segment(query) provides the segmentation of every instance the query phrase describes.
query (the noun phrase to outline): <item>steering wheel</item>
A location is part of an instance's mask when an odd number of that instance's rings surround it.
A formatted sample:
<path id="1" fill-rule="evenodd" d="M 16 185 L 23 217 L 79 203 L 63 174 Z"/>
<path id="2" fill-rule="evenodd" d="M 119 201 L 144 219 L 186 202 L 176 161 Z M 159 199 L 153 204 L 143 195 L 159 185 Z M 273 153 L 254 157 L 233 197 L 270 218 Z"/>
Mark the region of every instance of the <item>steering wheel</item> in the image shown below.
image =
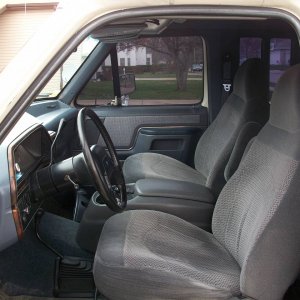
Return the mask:
<path id="1" fill-rule="evenodd" d="M 127 198 L 126 187 L 121 165 L 117 157 L 116 151 L 111 139 L 104 125 L 97 115 L 93 110 L 86 108 L 82 108 L 78 114 L 77 122 L 79 138 L 82 146 L 83 153 L 87 167 L 96 187 L 97 191 L 101 194 L 103 202 L 112 210 L 119 213 L 125 209 L 127 202 Z M 87 141 L 86 127 L 86 123 L 87 117 L 95 124 L 101 135 L 108 150 L 107 152 L 104 147 L 97 144 L 90 147 Z"/>

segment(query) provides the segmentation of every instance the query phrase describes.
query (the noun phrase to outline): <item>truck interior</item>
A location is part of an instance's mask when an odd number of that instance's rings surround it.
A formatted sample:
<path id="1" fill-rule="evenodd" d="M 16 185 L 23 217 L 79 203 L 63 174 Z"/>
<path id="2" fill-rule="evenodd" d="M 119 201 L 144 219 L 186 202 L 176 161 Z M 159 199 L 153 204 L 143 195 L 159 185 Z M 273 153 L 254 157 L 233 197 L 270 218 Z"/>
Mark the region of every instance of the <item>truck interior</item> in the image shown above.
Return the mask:
<path id="1" fill-rule="evenodd" d="M 38 94 L 1 145 L 1 169 L 7 169 L 9 176 L 3 171 L 0 175 L 0 198 L 8 201 L 12 217 L 1 215 L 0 268 L 0 297 L 15 299 L 24 295 L 29 299 L 43 298 L 136 299 L 299 299 L 300 230 L 300 190 L 298 182 L 300 149 L 300 65 L 299 31 L 288 20 L 267 14 L 247 15 L 246 7 L 244 14 L 228 16 L 171 14 L 166 12 L 165 16 L 147 15 L 117 20 L 94 29 L 86 36 Z"/>

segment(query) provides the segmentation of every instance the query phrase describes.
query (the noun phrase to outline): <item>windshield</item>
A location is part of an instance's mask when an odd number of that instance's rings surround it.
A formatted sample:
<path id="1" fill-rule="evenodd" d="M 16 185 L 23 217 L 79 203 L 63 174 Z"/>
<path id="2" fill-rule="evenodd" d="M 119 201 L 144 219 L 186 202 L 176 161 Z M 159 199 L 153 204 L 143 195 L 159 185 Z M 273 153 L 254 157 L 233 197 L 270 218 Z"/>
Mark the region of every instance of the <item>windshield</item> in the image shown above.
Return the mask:
<path id="1" fill-rule="evenodd" d="M 86 59 L 95 48 L 100 41 L 89 36 L 78 46 L 54 75 L 51 79 L 39 94 L 36 99 L 38 100 L 50 98 L 56 98 L 62 90 L 67 84 L 71 79 L 78 69 L 79 69 Z"/>

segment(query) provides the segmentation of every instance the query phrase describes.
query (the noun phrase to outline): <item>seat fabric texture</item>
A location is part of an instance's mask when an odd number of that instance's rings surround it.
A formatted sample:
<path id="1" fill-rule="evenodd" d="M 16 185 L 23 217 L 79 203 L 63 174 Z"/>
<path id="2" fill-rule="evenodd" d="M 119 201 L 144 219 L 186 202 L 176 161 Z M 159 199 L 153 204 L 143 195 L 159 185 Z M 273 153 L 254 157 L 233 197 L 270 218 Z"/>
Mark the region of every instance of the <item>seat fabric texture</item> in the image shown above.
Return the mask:
<path id="1" fill-rule="evenodd" d="M 127 183 L 133 183 L 140 179 L 149 178 L 162 178 L 192 182 L 207 186 L 217 196 L 225 184 L 224 171 L 227 163 L 236 140 L 243 126 L 248 122 L 252 121 L 264 125 L 267 120 L 269 115 L 268 92 L 268 86 L 266 72 L 259 59 L 249 59 L 239 68 L 235 76 L 232 93 L 222 107 L 218 115 L 201 137 L 197 145 L 194 157 L 195 170 L 175 159 L 160 154 L 152 153 L 142 153 L 133 155 L 125 160 L 123 168 L 125 179 Z"/>
<path id="2" fill-rule="evenodd" d="M 296 278 L 300 268 L 300 139 L 300 64 L 289 69 L 281 78 L 273 94 L 271 105 L 270 119 L 253 141 L 237 170 L 224 187 L 217 201 L 213 216 L 212 227 L 212 235 L 174 216 L 152 211 L 132 211 L 117 215 L 108 220 L 102 232 L 95 258 L 94 269 L 95 283 L 99 290 L 110 299 L 227 299 L 231 297 L 265 300 L 277 300 L 282 299 L 286 291 Z"/>
<path id="3" fill-rule="evenodd" d="M 256 122 L 247 122 L 242 128 L 237 138 L 233 149 L 227 164 L 224 171 L 224 176 L 226 181 L 228 181 L 235 172 L 237 169 L 243 157 L 247 152 L 249 148 L 250 145 L 254 139 L 254 137 L 258 135 L 259 132 L 262 128 L 261 124 L 260 124 Z"/>
<path id="4" fill-rule="evenodd" d="M 177 217 L 162 212 L 138 210 L 126 212 L 111 218 L 105 224 L 96 253 L 94 266 L 94 276 L 96 281 L 101 283 L 100 291 L 105 295 L 109 295 L 110 299 L 199 299 L 199 291 L 203 299 L 223 299 L 226 294 L 228 298 L 234 295 L 239 295 L 239 287 L 240 267 L 226 249 L 215 239 L 213 235 Z M 123 291 L 120 295 L 119 289 Z"/>

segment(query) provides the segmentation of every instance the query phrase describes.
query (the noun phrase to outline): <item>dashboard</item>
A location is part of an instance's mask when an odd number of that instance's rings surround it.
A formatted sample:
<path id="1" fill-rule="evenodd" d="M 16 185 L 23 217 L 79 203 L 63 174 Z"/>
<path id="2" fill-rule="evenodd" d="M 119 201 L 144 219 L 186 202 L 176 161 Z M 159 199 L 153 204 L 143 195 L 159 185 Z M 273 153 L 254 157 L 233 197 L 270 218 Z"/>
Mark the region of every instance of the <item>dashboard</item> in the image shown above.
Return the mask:
<path id="1" fill-rule="evenodd" d="M 54 161 L 58 162 L 72 156 L 73 145 L 77 140 L 74 130 L 76 133 L 76 119 L 78 110 L 58 101 L 46 101 L 42 102 L 33 103 L 11 130 L 10 132 L 0 145 L 0 251 L 7 248 L 21 239 L 31 223 L 37 210 L 42 204 L 47 197 L 39 187 L 37 172 L 44 167 L 49 165 L 50 159 L 50 152 L 52 141 L 61 118 L 65 119 L 67 123 L 57 140 L 54 150 Z"/>
<path id="2" fill-rule="evenodd" d="M 12 210 L 18 236 L 20 239 L 28 226 L 40 205 L 42 201 L 35 192 L 35 188 L 36 182 L 35 178 L 37 170 L 46 166 L 50 163 L 50 159 L 51 139 L 46 129 L 41 125 L 36 125 L 13 142 L 8 147 L 9 166 L 11 191 Z"/>

